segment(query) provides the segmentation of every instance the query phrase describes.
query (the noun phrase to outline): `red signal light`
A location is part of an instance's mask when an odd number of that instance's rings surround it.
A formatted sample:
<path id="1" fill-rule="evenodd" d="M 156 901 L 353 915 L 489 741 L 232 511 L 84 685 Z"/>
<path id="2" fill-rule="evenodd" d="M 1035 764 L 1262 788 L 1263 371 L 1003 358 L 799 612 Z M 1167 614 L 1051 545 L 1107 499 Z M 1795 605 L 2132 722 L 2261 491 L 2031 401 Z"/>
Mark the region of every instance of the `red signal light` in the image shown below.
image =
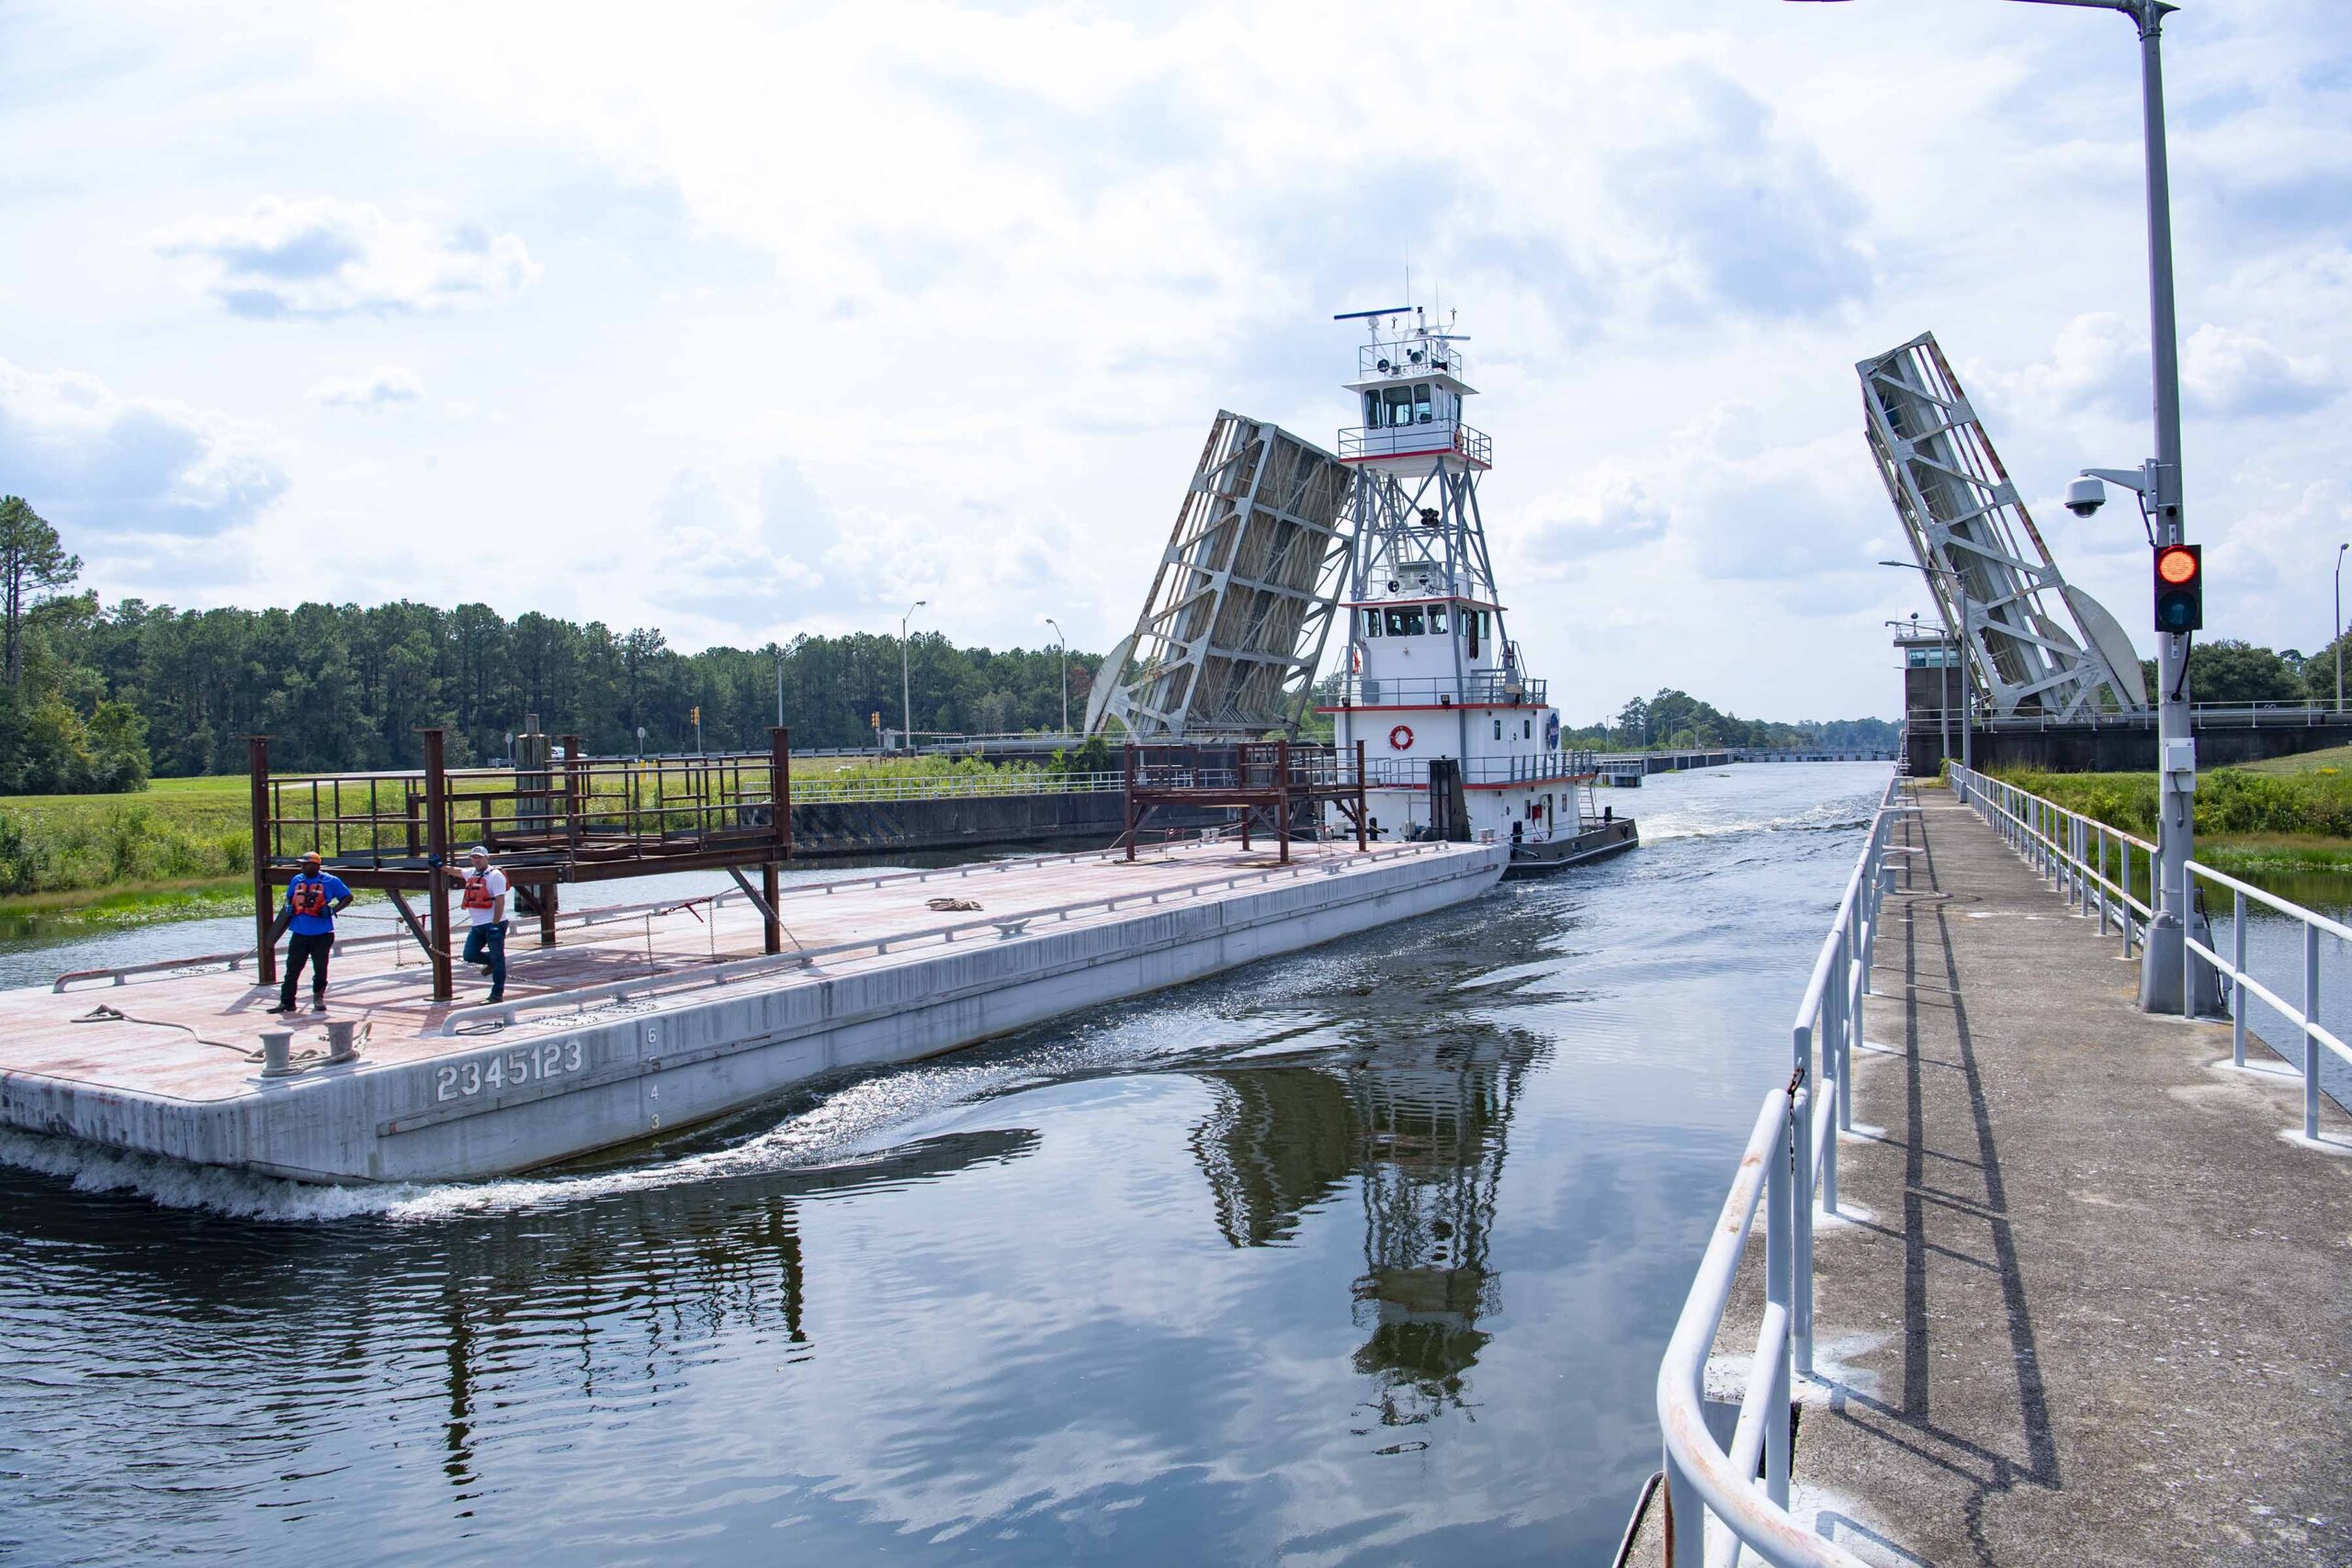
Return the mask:
<path id="1" fill-rule="evenodd" d="M 2160 547 L 2154 555 L 2154 621 L 2157 631 L 2177 635 L 2201 629 L 2203 624 L 2200 547 L 2176 544 Z"/>

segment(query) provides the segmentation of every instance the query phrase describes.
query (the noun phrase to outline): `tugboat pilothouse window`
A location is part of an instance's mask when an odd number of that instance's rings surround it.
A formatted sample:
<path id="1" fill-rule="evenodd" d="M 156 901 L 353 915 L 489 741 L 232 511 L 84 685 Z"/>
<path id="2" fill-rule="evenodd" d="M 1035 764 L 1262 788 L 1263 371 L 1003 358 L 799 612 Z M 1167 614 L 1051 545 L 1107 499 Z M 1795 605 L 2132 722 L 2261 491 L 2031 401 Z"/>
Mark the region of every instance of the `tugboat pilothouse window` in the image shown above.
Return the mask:
<path id="1" fill-rule="evenodd" d="M 1446 608 L 1441 606 L 1431 606 L 1428 612 L 1429 631 L 1433 635 L 1445 635 L 1448 631 L 1448 620 Z"/>
<path id="2" fill-rule="evenodd" d="M 1365 418 L 1367 425 L 1374 428 L 1405 426 L 1412 424 L 1431 423 L 1434 416 L 1432 388 L 1427 383 L 1407 386 L 1396 386 L 1366 392 L 1364 396 Z"/>
<path id="3" fill-rule="evenodd" d="M 1417 605 L 1399 608 L 1390 608 L 1385 611 L 1386 635 L 1403 637 L 1408 636 L 1416 637 L 1424 635 L 1424 618 L 1422 609 Z"/>
<path id="4" fill-rule="evenodd" d="M 1376 637 L 1382 636 L 1382 611 L 1375 609 L 1365 609 L 1363 613 L 1364 635 L 1369 637 Z"/>

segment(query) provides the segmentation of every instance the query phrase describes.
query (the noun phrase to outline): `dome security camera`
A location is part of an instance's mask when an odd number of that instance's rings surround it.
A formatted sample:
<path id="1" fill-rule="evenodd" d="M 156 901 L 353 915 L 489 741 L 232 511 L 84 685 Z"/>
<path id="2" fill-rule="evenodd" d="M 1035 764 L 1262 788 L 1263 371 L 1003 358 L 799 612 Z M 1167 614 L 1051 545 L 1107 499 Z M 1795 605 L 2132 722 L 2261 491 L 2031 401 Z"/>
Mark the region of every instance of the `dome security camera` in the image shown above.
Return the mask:
<path id="1" fill-rule="evenodd" d="M 2078 517 L 2090 517 L 2105 503 L 2106 496 L 2103 483 L 2096 478 L 2083 477 L 2071 481 L 2068 487 L 2065 503 L 2069 511 Z"/>

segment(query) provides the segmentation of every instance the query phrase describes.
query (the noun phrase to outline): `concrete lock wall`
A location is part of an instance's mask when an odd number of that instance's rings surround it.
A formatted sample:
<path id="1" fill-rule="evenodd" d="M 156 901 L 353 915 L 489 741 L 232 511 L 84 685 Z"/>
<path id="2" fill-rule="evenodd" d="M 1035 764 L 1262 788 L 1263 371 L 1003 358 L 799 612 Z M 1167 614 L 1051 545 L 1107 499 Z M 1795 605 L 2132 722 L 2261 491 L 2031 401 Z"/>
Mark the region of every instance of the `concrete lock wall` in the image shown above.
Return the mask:
<path id="1" fill-rule="evenodd" d="M 2055 772 L 2153 772 L 2156 762 L 2154 728 L 2072 726 L 2030 730 L 1977 730 L 1972 742 L 1976 766 L 1983 772 L 2021 767 Z M 2270 728 L 2219 724 L 2194 728 L 2199 767 L 2231 766 L 2352 743 L 2352 722 Z M 1932 728 L 1909 733 L 1909 764 L 1914 774 L 1935 774 L 1945 754 L 1939 731 Z M 1956 727 L 1951 739 L 1951 756 L 1957 761 L 1962 747 Z"/>
<path id="2" fill-rule="evenodd" d="M 920 850 L 1116 836 L 1124 829 L 1124 796 L 1116 791 L 996 795 L 879 802 L 798 803 L 791 807 L 795 858 L 823 858 Z M 1146 830 L 1208 825 L 1225 820 L 1231 813 L 1161 808 L 1153 812 Z"/>

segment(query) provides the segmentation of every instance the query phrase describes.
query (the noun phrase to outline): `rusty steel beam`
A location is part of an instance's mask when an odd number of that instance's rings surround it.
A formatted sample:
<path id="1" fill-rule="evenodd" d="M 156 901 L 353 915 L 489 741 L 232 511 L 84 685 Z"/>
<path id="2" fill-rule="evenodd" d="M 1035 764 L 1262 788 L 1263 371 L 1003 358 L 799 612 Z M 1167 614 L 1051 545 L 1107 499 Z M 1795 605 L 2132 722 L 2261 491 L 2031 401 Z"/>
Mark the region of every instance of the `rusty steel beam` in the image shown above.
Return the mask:
<path id="1" fill-rule="evenodd" d="M 429 955 L 433 972 L 433 999 L 438 1002 L 455 999 L 450 953 L 451 929 L 446 874 L 448 859 L 448 797 L 445 761 L 445 733 L 439 727 L 423 729 L 425 781 L 425 819 L 430 881 L 428 886 L 431 940 Z"/>
<path id="2" fill-rule="evenodd" d="M 251 782 L 251 826 L 256 946 L 256 983 L 265 987 L 277 982 L 274 924 L 276 906 L 268 850 L 270 831 L 268 738 L 261 734 L 247 737 Z"/>

